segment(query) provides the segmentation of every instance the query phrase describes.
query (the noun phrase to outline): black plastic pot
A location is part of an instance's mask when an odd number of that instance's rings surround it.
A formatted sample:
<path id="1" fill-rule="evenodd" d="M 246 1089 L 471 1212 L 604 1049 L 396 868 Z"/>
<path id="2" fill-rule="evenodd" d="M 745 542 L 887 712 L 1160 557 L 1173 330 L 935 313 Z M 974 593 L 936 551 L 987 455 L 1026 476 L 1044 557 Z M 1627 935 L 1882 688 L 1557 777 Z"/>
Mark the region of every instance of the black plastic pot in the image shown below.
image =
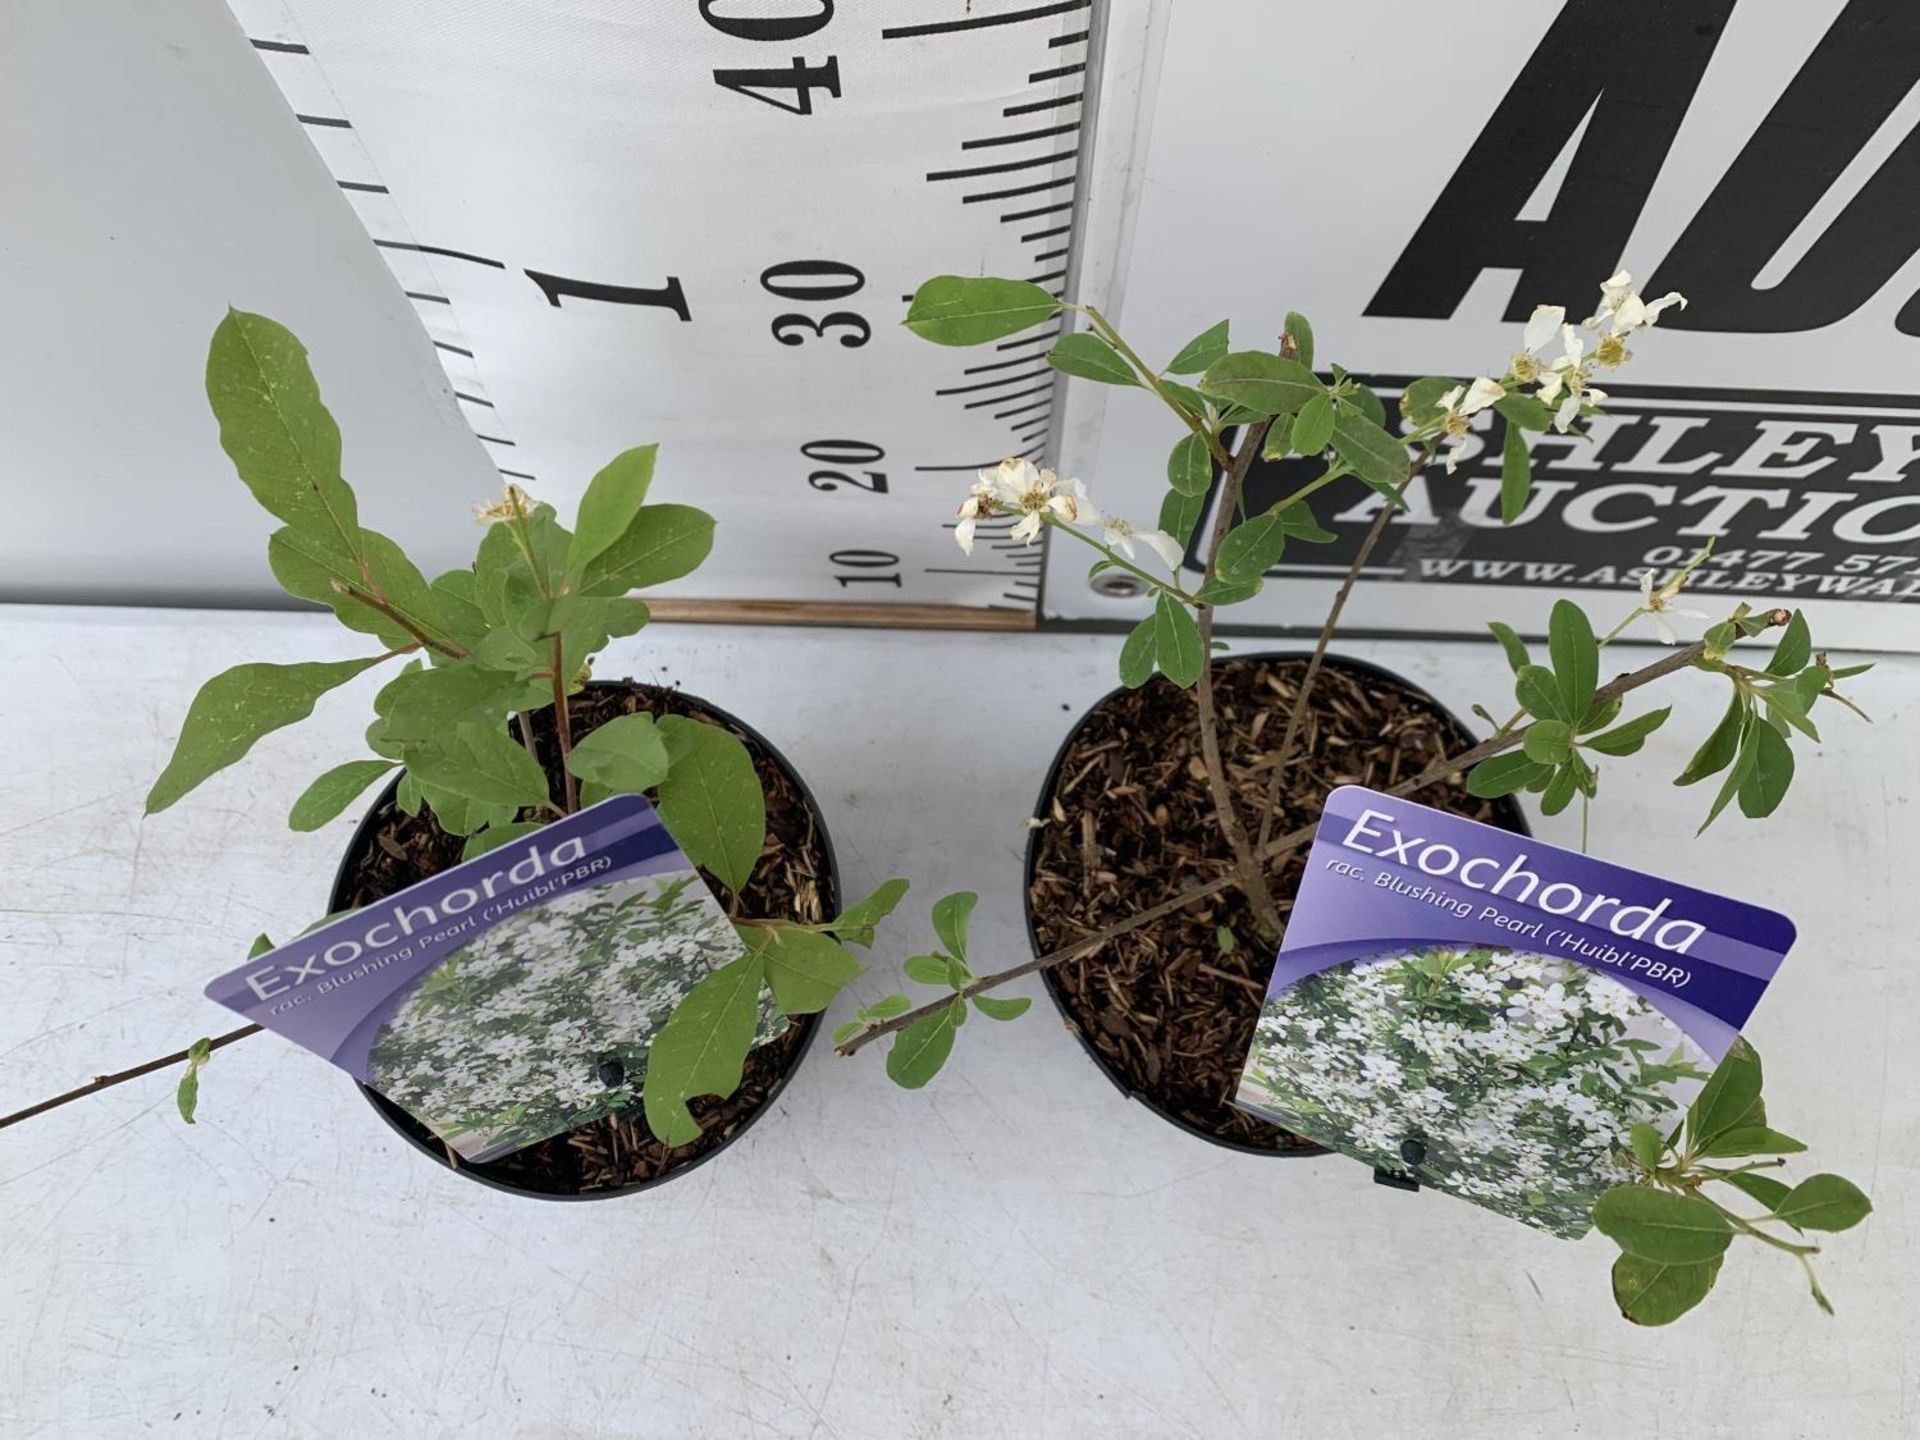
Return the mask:
<path id="1" fill-rule="evenodd" d="M 377 1114 L 417 1151 L 436 1164 L 477 1183 L 517 1196 L 556 1201 L 590 1201 L 634 1194 L 667 1183 L 694 1170 L 736 1142 L 774 1104 L 811 1048 L 821 1024 L 820 1014 L 797 1017 L 803 1030 L 792 1060 L 759 1108 L 747 1115 L 730 1136 L 682 1165 L 633 1184 L 577 1193 L 532 1189 L 500 1174 L 490 1164 L 450 1163 L 443 1148 L 419 1134 L 412 1116 L 394 1102 L 363 1084 L 359 1090 Z M 588 688 L 632 690 L 656 694 L 676 694 L 751 738 L 784 773 L 811 814 L 827 864 L 822 900 L 828 914 L 838 913 L 841 875 L 824 816 L 809 787 L 784 755 L 754 728 L 715 705 L 692 695 L 638 682 L 594 680 Z M 349 862 L 371 841 L 373 829 L 395 803 L 399 782 L 397 777 L 383 791 L 359 823 L 336 872 L 327 913 L 343 909 Z"/>
<path id="2" fill-rule="evenodd" d="M 1165 1110 L 1150 1097 L 1134 1088 L 1111 1068 L 1068 1011 L 1057 974 L 1052 968 L 1042 972 L 1043 981 L 1065 1027 L 1072 1033 L 1096 1068 L 1124 1094 L 1170 1125 L 1211 1144 L 1240 1153 L 1288 1158 L 1310 1158 L 1333 1153 L 1321 1146 L 1282 1149 L 1245 1144 L 1212 1134 Z M 1330 654 L 1323 658 L 1323 669 L 1338 669 L 1374 678 L 1383 678 L 1422 697 L 1435 713 L 1451 723 L 1464 736 L 1472 733 L 1445 707 L 1418 686 L 1391 671 L 1369 662 Z M 1076 721 L 1061 743 L 1048 770 L 1034 810 L 1034 819 L 1043 820 L 1049 815 L 1051 801 L 1067 753 L 1095 711 L 1127 691 L 1123 686 L 1108 692 Z M 1042 832 L 1037 829 L 1030 832 L 1023 869 L 1023 906 L 1030 947 L 1035 955 L 1042 953 L 1031 897 Z M 1494 800 L 1494 823 L 1516 834 L 1532 835 L 1523 811 L 1514 796 Z M 1213 664 L 1302 658 L 1300 652 L 1267 651 L 1221 656 Z"/>

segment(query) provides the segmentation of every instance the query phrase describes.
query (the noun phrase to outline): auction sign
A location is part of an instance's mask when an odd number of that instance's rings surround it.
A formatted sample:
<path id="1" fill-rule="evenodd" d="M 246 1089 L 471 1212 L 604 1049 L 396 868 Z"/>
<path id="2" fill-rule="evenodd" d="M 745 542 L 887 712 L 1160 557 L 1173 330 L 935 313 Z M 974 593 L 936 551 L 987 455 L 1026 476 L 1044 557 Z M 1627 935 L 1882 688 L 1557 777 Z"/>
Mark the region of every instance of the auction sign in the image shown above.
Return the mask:
<path id="1" fill-rule="evenodd" d="M 1691 585 L 1706 609 L 1777 605 L 1805 607 L 1822 635 L 1849 646 L 1920 646 L 1920 443 L 1920 9 L 1907 0 L 1581 0 L 1441 7 L 1410 0 L 1353 0 L 1339 7 L 1276 7 L 1257 0 L 1210 0 L 1172 15 L 1141 167 L 1129 264 L 1104 297 L 1135 349 L 1164 359 L 1205 326 L 1231 317 L 1234 348 L 1270 347 L 1289 308 L 1313 322 L 1321 365 L 1334 358 L 1372 381 L 1392 409 L 1399 384 L 1421 375 L 1501 374 L 1535 305 L 1560 303 L 1575 320 L 1596 309 L 1601 281 L 1624 267 L 1649 296 L 1678 289 L 1690 300 L 1646 333 L 1584 436 L 1531 435 L 1535 481 L 1525 513 L 1500 524 L 1498 434 L 1483 429 L 1456 474 L 1422 476 L 1374 554 L 1346 614 L 1360 630 L 1428 632 L 1477 629 L 1491 617 L 1538 629 L 1556 596 L 1575 594 L 1606 627 L 1645 568 L 1673 569 L 1710 541 L 1714 551 Z M 1085 478 L 1102 507 L 1151 519 L 1164 488 L 1164 457 L 1178 433 L 1143 392 L 1100 394 L 1084 383 L 1069 390 L 1062 469 Z M 1336 543 L 1293 548 L 1234 622 L 1312 627 L 1382 501 L 1356 483 L 1315 499 Z M 1050 612 L 1077 618 L 1124 618 L 1139 603 L 1103 596 L 1057 556 L 1045 589 Z M 1319 473 L 1298 457 L 1254 470 L 1248 501 L 1260 509 Z"/>

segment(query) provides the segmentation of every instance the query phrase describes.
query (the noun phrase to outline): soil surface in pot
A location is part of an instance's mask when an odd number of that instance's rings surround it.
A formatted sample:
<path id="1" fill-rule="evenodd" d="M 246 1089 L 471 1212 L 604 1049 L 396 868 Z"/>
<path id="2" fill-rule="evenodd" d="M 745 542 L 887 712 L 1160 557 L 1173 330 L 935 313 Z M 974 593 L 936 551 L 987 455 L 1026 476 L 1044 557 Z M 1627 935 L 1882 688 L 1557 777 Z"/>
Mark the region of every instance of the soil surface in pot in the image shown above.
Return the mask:
<path id="1" fill-rule="evenodd" d="M 1067 945 L 1220 873 L 1232 854 L 1216 817 L 1201 756 L 1194 697 L 1157 678 L 1137 691 L 1121 691 L 1094 707 L 1072 737 L 1040 808 L 1027 902 L 1040 954 Z M 1045 973 L 1056 1000 L 1114 1077 L 1164 1114 L 1228 1143 L 1260 1149 L 1317 1151 L 1320 1147 L 1229 1104 L 1258 1018 L 1277 946 L 1259 935 L 1244 895 L 1230 889 Z M 1298 750 L 1287 771 L 1271 833 L 1277 836 L 1318 819 L 1326 793 L 1344 783 L 1385 789 L 1476 739 L 1417 689 L 1329 656 L 1315 685 Z M 1215 661 L 1223 756 L 1233 790 L 1254 835 L 1306 656 Z M 1502 824 L 1501 807 L 1442 784 L 1410 798 L 1474 819 Z M 1271 861 L 1272 887 L 1283 917 L 1290 908 L 1309 847 Z"/>
<path id="2" fill-rule="evenodd" d="M 648 1129 L 637 1101 L 629 1114 L 606 1118 L 482 1166 L 457 1160 L 425 1127 L 386 1101 L 384 1111 L 451 1163 L 513 1188 L 547 1194 L 572 1195 L 629 1187 L 686 1167 L 725 1143 L 777 1092 L 800 1057 L 814 1017 L 793 1019 L 784 1035 L 751 1051 L 741 1085 L 731 1098 L 695 1098 L 688 1106 L 704 1127 L 699 1139 L 677 1149 L 664 1146 Z M 742 739 L 752 756 L 766 795 L 768 835 L 766 848 L 741 899 L 743 914 L 815 922 L 829 917 L 836 906 L 829 849 L 817 817 L 793 776 L 757 740 L 686 694 L 628 682 L 593 685 L 572 697 L 568 708 L 574 740 L 621 714 L 685 715 L 721 725 Z M 371 904 L 459 861 L 464 840 L 443 832 L 427 812 L 411 818 L 388 801 L 345 865 L 340 904 L 355 907 Z M 550 708 L 532 716 L 535 744 L 551 780 L 560 772 Z M 724 898 L 725 888 L 703 871 L 707 883 Z"/>

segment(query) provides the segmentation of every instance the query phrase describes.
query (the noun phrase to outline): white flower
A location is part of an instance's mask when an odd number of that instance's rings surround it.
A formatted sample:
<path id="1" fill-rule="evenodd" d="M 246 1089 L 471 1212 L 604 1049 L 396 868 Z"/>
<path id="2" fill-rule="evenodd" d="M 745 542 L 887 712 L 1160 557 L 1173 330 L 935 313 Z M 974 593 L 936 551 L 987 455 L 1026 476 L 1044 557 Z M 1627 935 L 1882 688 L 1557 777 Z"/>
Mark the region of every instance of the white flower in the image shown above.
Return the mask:
<path id="1" fill-rule="evenodd" d="M 1509 368 L 1514 378 L 1522 384 L 1531 384 L 1541 379 L 1545 369 L 1538 359 L 1539 352 L 1551 341 L 1564 322 L 1566 309 L 1562 306 L 1539 305 L 1527 322 L 1523 335 L 1523 348 L 1512 357 Z"/>
<path id="2" fill-rule="evenodd" d="M 1663 585 L 1656 589 L 1653 570 L 1644 571 L 1640 578 L 1641 608 L 1649 617 L 1660 640 L 1667 645 L 1677 644 L 1679 637 L 1669 620 L 1669 616 L 1704 620 L 1710 617 L 1700 610 L 1675 606 L 1672 602 L 1679 592 L 1691 567 L 1678 572 Z"/>
<path id="3" fill-rule="evenodd" d="M 1455 386 L 1440 397 L 1436 403 L 1443 413 L 1441 420 L 1442 433 L 1452 441 L 1446 467 L 1448 474 L 1453 473 L 1468 443 L 1471 416 L 1492 405 L 1507 394 L 1504 387 L 1497 382 L 1485 377 L 1478 377 L 1468 387 Z"/>
<path id="4" fill-rule="evenodd" d="M 960 519 L 955 532 L 956 541 L 966 553 L 971 553 L 976 519 L 982 515 L 1008 509 L 1022 516 L 1010 532 L 1013 538 L 1029 545 L 1038 536 L 1049 514 L 1069 522 L 1078 517 L 1080 501 L 1085 498 L 1085 486 L 1077 480 L 1068 481 L 1069 493 L 1058 493 L 1059 479 L 1052 470 L 1037 467 L 1025 459 L 1006 459 L 994 469 L 979 471 L 979 479 L 957 512 Z"/>
<path id="5" fill-rule="evenodd" d="M 1623 269 L 1601 284 L 1602 299 L 1599 309 L 1583 322 L 1586 328 L 1598 330 L 1604 326 L 1611 336 L 1623 336 L 1654 325 L 1663 311 L 1675 305 L 1685 308 L 1688 300 L 1679 292 L 1674 291 L 1652 302 L 1645 301 L 1633 288 L 1633 276 Z"/>
<path id="6" fill-rule="evenodd" d="M 474 509 L 477 522 L 485 526 L 516 520 L 530 512 L 529 496 L 516 485 L 509 483 L 505 485 L 502 500 L 490 503 L 476 504 Z"/>
<path id="7" fill-rule="evenodd" d="M 1138 541 L 1155 551 L 1170 570 L 1177 570 L 1183 555 L 1182 547 L 1172 536 L 1158 529 L 1140 530 L 1125 518 L 1089 511 L 1080 518 L 1099 529 L 1103 542 L 1130 560 L 1135 558 L 1134 542 Z"/>
<path id="8" fill-rule="evenodd" d="M 1563 434 L 1569 429 L 1585 404 L 1599 405 L 1606 399 L 1606 392 L 1593 387 L 1590 382 L 1593 359 L 1585 355 L 1585 340 L 1573 325 L 1562 325 L 1564 354 L 1554 360 L 1543 377 L 1536 393 L 1542 402 L 1550 405 L 1560 399 L 1554 418 L 1555 428 Z"/>

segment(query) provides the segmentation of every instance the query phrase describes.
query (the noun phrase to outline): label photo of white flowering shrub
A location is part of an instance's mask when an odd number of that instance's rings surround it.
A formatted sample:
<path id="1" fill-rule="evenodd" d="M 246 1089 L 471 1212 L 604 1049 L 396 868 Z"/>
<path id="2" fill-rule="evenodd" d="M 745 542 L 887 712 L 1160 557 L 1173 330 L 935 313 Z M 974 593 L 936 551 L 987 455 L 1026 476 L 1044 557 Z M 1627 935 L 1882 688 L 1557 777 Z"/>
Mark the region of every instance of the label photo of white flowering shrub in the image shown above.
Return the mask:
<path id="1" fill-rule="evenodd" d="M 698 875 L 688 871 L 591 888 L 514 915 L 455 952 L 410 992 L 379 1030 L 369 1051 L 366 1082 L 423 1121 L 468 1160 L 487 1161 L 634 1104 L 654 1034 L 697 981 L 741 954 L 744 946 Z M 773 1039 L 787 1024 L 764 995 L 757 1041 Z"/>
<path id="2" fill-rule="evenodd" d="M 1674 1133 L 1739 1034 L 1794 938 L 1793 925 L 1778 913 L 1374 791 L 1347 785 L 1328 797 L 1233 1100 L 1236 1105 L 1377 1168 L 1569 1239 L 1587 1233 L 1601 1195 L 1637 1178 L 1635 1141 Z"/>
<path id="3" fill-rule="evenodd" d="M 1267 1001 L 1236 1101 L 1306 1136 L 1380 1167 L 1398 1171 L 1408 1163 L 1401 1146 L 1416 1141 L 1422 1182 L 1568 1238 L 1586 1233 L 1598 1195 L 1631 1176 L 1625 1146 L 1633 1123 L 1671 1127 L 1713 1067 L 1709 1057 L 1657 1009 L 1624 985 L 1578 963 L 1499 948 L 1432 945 L 1342 964 L 1307 977 Z"/>

